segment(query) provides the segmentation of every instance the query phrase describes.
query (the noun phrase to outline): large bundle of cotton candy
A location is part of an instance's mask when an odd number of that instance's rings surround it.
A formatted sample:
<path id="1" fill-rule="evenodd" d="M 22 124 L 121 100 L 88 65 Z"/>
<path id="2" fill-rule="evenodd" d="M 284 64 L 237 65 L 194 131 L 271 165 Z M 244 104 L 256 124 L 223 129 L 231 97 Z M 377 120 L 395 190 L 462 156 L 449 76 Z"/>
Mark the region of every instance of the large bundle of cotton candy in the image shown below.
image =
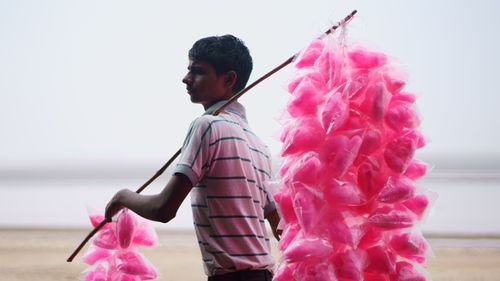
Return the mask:
<path id="1" fill-rule="evenodd" d="M 405 91 L 405 75 L 397 69 L 385 54 L 337 43 L 331 35 L 325 39 L 313 41 L 303 52 L 296 64 L 298 72 L 287 88 L 292 95 L 288 106 L 281 140 L 283 144 L 282 155 L 285 159 L 279 173 L 282 178 L 280 190 L 274 195 L 281 214 L 284 231 L 279 246 L 283 256 L 274 280 L 426 280 L 422 267 L 430 249 L 417 227 L 429 204 L 428 191 L 416 185 L 416 181 L 425 175 L 428 165 L 414 158 L 415 151 L 425 145 L 425 140 L 418 128 L 420 119 L 414 108 L 415 95 Z"/>
<path id="2" fill-rule="evenodd" d="M 153 229 L 148 226 L 147 221 L 139 218 L 127 210 L 123 210 L 119 215 L 117 221 L 106 224 L 97 234 L 93 241 L 93 245 L 83 257 L 84 262 L 92 266 L 83 272 L 83 281 L 134 281 L 155 279 L 158 275 L 156 269 L 148 262 L 144 256 L 137 252 L 137 247 L 146 246 L 153 246 L 157 240 L 157 236 Z M 95 228 L 98 224 L 105 218 L 101 215 L 92 214 L 89 219 Z"/>

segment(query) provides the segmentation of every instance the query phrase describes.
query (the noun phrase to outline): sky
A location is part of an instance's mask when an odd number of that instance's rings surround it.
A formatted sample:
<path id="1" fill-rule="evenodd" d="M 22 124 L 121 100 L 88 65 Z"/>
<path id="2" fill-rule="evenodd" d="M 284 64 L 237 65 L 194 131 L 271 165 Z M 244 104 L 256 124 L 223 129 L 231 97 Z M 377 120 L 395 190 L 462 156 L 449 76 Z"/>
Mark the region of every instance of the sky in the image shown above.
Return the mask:
<path id="1" fill-rule="evenodd" d="M 423 119 L 422 129 L 431 142 L 420 154 L 441 164 L 461 162 L 466 165 L 483 158 L 494 164 L 500 159 L 498 106 L 500 102 L 497 80 L 497 68 L 500 63 L 500 34 L 495 30 L 500 24 L 498 1 L 375 1 L 311 1 L 307 4 L 291 1 L 247 1 L 239 3 L 232 1 L 2 1 L 0 7 L 0 168 L 4 171 L 71 170 L 118 167 L 136 167 L 161 163 L 179 148 L 191 120 L 203 112 L 202 106 L 191 104 L 181 81 L 187 66 L 187 52 L 193 42 L 201 37 L 231 33 L 244 39 L 255 59 L 251 82 L 307 45 L 310 41 L 354 9 L 358 9 L 358 15 L 348 26 L 348 40 L 385 52 L 399 62 L 408 73 L 409 83 L 406 89 L 418 95 L 417 107 Z M 240 100 L 247 108 L 250 124 L 277 156 L 281 147 L 277 139 L 281 127 L 277 121 L 289 97 L 284 87 L 294 72 L 290 66 L 257 87 Z"/>
<path id="2" fill-rule="evenodd" d="M 303 48 L 313 39 L 355 9 L 359 12 L 346 28 L 348 40 L 384 52 L 401 65 L 408 75 L 407 90 L 418 95 L 417 108 L 422 117 L 421 128 L 430 143 L 416 155 L 431 164 L 436 172 L 447 175 L 448 183 L 436 182 L 430 185 L 441 189 L 436 211 L 437 217 L 430 221 L 431 229 L 439 231 L 474 231 L 481 228 L 486 232 L 500 233 L 500 229 L 489 222 L 499 219 L 484 214 L 498 196 L 500 173 L 500 110 L 500 94 L 497 87 L 500 43 L 499 1 L 400 1 L 396 0 L 360 1 L 261 1 L 136 1 L 124 0 L 94 1 L 70 1 L 0 0 L 0 188 L 1 224 L 15 225 L 37 221 L 43 224 L 43 219 L 31 218 L 32 210 L 22 206 L 28 205 L 39 210 L 38 216 L 53 224 L 64 225 L 86 221 L 82 206 L 89 202 L 101 207 L 118 188 L 140 184 L 153 174 L 181 145 L 191 120 L 203 113 L 203 106 L 191 104 L 181 80 L 187 70 L 187 51 L 197 39 L 213 35 L 234 34 L 246 42 L 254 59 L 253 81 Z M 280 129 L 278 120 L 290 97 L 285 88 L 295 70 L 291 65 L 262 83 L 239 100 L 246 106 L 250 126 L 269 146 L 273 155 L 278 155 L 281 145 L 277 139 Z M 462 208 L 464 198 L 470 198 L 474 207 L 462 212 L 463 224 L 451 226 Z M 189 209 L 182 212 L 181 226 L 189 226 Z M 60 200 L 50 209 L 41 198 Z M 165 181 L 156 183 L 159 189 Z M 462 181 L 464 172 L 468 180 Z M 11 204 L 23 200 L 24 204 Z"/>

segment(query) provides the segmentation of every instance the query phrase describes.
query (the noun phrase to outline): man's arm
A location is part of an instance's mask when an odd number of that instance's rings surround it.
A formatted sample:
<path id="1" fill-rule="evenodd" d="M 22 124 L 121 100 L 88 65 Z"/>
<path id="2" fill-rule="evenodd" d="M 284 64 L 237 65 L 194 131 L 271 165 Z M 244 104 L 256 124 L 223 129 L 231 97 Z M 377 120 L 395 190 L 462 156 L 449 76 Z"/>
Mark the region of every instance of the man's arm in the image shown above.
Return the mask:
<path id="1" fill-rule="evenodd" d="M 275 238 L 279 241 L 282 233 L 281 230 L 278 230 L 278 225 L 280 221 L 280 218 L 277 209 L 274 209 L 274 210 L 268 213 L 265 218 L 267 219 L 271 226 L 272 231 Z"/>
<path id="2" fill-rule="evenodd" d="M 177 210 L 192 188 L 192 184 L 188 177 L 182 174 L 174 174 L 171 178 L 163 190 L 159 194 L 153 195 L 140 195 L 130 190 L 124 189 L 117 192 L 107 205 L 105 215 L 106 219 L 109 220 L 123 208 L 127 208 L 147 219 L 166 223 L 175 217 Z"/>

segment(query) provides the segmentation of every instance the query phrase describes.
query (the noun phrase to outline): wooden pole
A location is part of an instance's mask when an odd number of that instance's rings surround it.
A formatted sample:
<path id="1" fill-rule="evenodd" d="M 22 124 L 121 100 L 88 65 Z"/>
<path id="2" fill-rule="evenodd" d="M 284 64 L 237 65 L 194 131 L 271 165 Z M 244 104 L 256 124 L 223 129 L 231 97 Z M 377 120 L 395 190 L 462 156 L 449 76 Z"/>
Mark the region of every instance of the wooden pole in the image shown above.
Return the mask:
<path id="1" fill-rule="evenodd" d="M 292 62 L 299 54 L 298 52 L 276 67 L 267 73 L 262 76 L 251 84 L 240 91 L 234 95 L 228 100 L 213 112 L 213 115 L 218 115 L 226 107 L 235 101 L 240 97 L 258 84 L 260 83 Z M 74 251 L 66 261 L 71 263 L 74 258 L 84 246 L 108 221 L 105 219 L 99 223 L 84 239 Z M 141 193 L 146 187 L 163 173 L 169 166 L 181 153 L 181 149 L 179 149 L 157 172 L 157 173 L 140 187 L 135 193 Z M 354 10 L 346 17 L 341 21 L 332 27 L 322 34 L 319 38 L 322 38 L 335 31 L 339 27 L 343 25 L 349 21 L 358 12 Z"/>

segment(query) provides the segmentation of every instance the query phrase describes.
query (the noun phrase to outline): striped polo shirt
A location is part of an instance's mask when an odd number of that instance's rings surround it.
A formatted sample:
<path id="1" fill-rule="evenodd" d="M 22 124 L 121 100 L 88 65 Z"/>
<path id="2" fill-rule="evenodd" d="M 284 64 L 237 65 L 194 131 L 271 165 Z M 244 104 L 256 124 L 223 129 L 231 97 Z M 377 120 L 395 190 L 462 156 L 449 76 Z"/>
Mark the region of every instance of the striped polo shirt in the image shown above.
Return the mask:
<path id="1" fill-rule="evenodd" d="M 221 101 L 209 108 L 203 115 L 192 122 L 188 133 L 182 148 L 180 159 L 173 173 L 181 173 L 188 176 L 194 186 L 190 193 L 192 210 L 195 229 L 204 262 L 205 273 L 210 276 L 248 269 L 264 269 L 273 270 L 274 262 L 270 252 L 270 243 L 265 224 L 265 215 L 276 208 L 267 183 L 271 177 L 271 162 L 269 150 L 264 144 L 249 128 L 244 107 L 240 103 L 234 102 L 216 117 L 210 114 L 225 101 Z"/>

